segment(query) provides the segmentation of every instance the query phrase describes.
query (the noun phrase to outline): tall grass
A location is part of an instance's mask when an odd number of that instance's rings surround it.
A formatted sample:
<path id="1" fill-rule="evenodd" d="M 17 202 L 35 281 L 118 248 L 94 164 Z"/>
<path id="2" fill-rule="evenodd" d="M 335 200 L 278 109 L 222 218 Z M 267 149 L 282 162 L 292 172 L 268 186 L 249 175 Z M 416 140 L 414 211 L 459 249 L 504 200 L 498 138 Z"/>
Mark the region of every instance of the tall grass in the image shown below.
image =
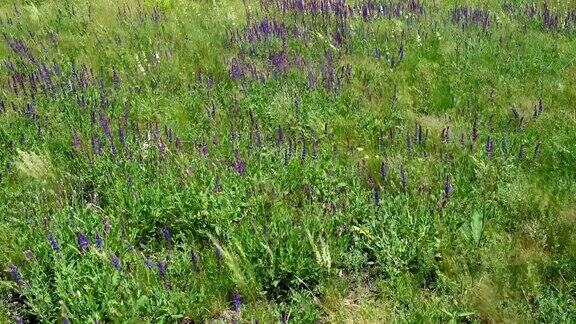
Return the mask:
<path id="1" fill-rule="evenodd" d="M 576 8 L 569 3 L 482 1 L 333 1 L 122 1 L 35 1 L 0 5 L 0 26 L 4 39 L 0 51 L 0 259 L 3 269 L 0 292 L 0 321 L 145 322 L 449 322 L 568 322 L 575 319 L 576 246 L 572 238 L 576 225 L 576 139 L 576 64 Z"/>

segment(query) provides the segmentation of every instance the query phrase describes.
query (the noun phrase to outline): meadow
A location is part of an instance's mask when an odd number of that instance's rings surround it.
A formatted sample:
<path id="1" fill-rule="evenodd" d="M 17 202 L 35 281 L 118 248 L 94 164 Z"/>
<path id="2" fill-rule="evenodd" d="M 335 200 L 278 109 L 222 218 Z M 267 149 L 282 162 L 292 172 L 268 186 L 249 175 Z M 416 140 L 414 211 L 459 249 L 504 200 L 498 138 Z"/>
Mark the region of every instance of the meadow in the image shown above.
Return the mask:
<path id="1" fill-rule="evenodd" d="M 0 320 L 4 323 L 423 323 L 576 323 L 576 4 L 571 1 L 377 0 L 121 0 L 74 1 L 70 0 L 4 1 L 0 4 Z"/>

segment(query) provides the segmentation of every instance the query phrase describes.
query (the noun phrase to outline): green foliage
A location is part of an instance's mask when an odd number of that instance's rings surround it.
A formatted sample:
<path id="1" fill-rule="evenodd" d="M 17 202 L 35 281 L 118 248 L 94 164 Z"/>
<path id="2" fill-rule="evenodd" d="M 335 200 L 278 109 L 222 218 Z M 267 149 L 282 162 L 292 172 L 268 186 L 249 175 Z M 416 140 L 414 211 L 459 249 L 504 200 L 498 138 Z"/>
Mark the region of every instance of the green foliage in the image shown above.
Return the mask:
<path id="1" fill-rule="evenodd" d="M 529 18 L 530 1 L 515 1 L 508 10 L 503 1 L 421 1 L 425 11 L 419 13 L 416 1 L 398 1 L 403 13 L 363 19 L 360 6 L 351 17 L 305 14 L 272 6 L 273 1 L 66 1 L 0 3 L 0 30 L 7 35 L 0 47 L 0 216 L 0 286 L 0 321 L 56 322 L 66 318 L 73 322 L 281 322 L 570 322 L 576 320 L 576 244 L 572 237 L 576 228 L 576 113 L 576 70 L 575 9 L 571 4 L 538 2 L 536 16 Z M 453 10 L 465 6 L 490 17 L 490 25 L 472 16 L 458 22 Z M 274 19 L 285 28 L 260 38 L 248 34 L 251 25 L 265 35 L 264 19 Z M 545 18 L 545 8 L 562 19 L 558 26 Z M 234 77 L 234 62 L 238 62 L 243 75 Z M 82 247 L 82 234 L 89 240 L 89 248 Z"/>

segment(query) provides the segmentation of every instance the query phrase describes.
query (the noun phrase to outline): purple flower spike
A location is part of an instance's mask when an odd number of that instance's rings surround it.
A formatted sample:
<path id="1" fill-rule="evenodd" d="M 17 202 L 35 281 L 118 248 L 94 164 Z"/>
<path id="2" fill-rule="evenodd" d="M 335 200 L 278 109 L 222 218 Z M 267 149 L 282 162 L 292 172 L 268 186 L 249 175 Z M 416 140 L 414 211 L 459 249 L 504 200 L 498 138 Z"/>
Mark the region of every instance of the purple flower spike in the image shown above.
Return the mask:
<path id="1" fill-rule="evenodd" d="M 240 312 L 242 304 L 242 301 L 241 296 L 238 291 L 235 291 L 233 295 L 233 303 L 234 309 L 236 312 Z"/>
<path id="2" fill-rule="evenodd" d="M 444 184 L 444 196 L 446 199 L 450 197 L 452 193 L 453 190 L 450 178 L 450 176 L 446 176 Z"/>
<path id="3" fill-rule="evenodd" d="M 538 142 L 535 147 L 534 154 L 534 158 L 536 158 L 540 155 L 541 147 L 541 141 L 538 141 Z"/>
<path id="4" fill-rule="evenodd" d="M 113 80 L 114 86 L 116 89 L 120 88 L 121 80 L 119 75 L 115 69 L 113 69 Z"/>
<path id="5" fill-rule="evenodd" d="M 49 240 L 51 247 L 54 251 L 59 251 L 59 246 L 55 236 L 53 233 L 50 233 L 49 236 Z"/>
<path id="6" fill-rule="evenodd" d="M 245 172 L 245 163 L 243 159 L 241 157 L 238 149 L 235 149 L 235 153 L 234 151 L 235 157 L 235 168 L 238 174 L 242 176 Z"/>
<path id="7" fill-rule="evenodd" d="M 408 180 L 407 176 L 406 171 L 403 165 L 401 165 L 400 168 L 400 176 L 403 189 L 406 190 L 408 185 Z"/>
<path id="8" fill-rule="evenodd" d="M 161 230 L 162 231 L 163 239 L 167 242 L 169 242 L 171 238 L 171 233 L 167 226 L 164 224 L 163 223 Z"/>
<path id="9" fill-rule="evenodd" d="M 17 284 L 21 284 L 22 282 L 22 278 L 17 268 L 14 264 L 10 263 L 9 267 L 9 271 L 11 274 L 12 278 Z"/>
<path id="10" fill-rule="evenodd" d="M 115 269 L 119 271 L 122 271 L 121 262 L 119 258 L 114 254 L 113 253 L 110 257 L 111 261 L 112 264 Z"/>
<path id="11" fill-rule="evenodd" d="M 381 190 L 380 186 L 376 186 L 375 189 L 374 194 L 374 198 L 376 206 L 380 206 L 381 202 Z"/>
<path id="12" fill-rule="evenodd" d="M 158 268 L 158 272 L 161 278 L 164 279 L 166 278 L 166 266 L 165 262 L 160 260 L 157 264 Z"/>
<path id="13" fill-rule="evenodd" d="M 472 141 L 475 142 L 477 140 L 478 136 L 478 122 L 477 118 L 476 118 L 473 123 L 472 129 L 471 136 Z"/>
<path id="14" fill-rule="evenodd" d="M 103 239 L 98 230 L 96 230 L 95 236 L 95 240 L 96 246 L 98 250 L 98 251 L 102 252 L 103 246 Z"/>
<path id="15" fill-rule="evenodd" d="M 488 157 L 492 157 L 494 154 L 494 145 L 493 141 L 491 137 L 488 137 L 485 148 L 487 153 Z"/>
<path id="16" fill-rule="evenodd" d="M 77 239 L 77 243 L 81 253 L 86 252 L 89 248 L 90 243 L 89 242 L 88 238 L 80 231 L 77 231 L 76 234 Z"/>
<path id="17" fill-rule="evenodd" d="M 103 230 L 106 235 L 108 235 L 110 231 L 110 221 L 108 216 L 105 216 L 103 222 Z"/>
<path id="18" fill-rule="evenodd" d="M 388 173 L 388 165 L 386 161 L 382 161 L 381 163 L 380 170 L 381 182 L 383 183 L 386 181 Z"/>
<path id="19" fill-rule="evenodd" d="M 147 257 L 145 257 L 144 260 L 144 262 L 147 268 L 151 270 L 155 267 L 154 263 Z"/>
<path id="20" fill-rule="evenodd" d="M 193 250 L 191 250 L 190 255 L 192 264 L 194 268 L 196 268 L 198 264 L 198 257 L 197 253 Z"/>

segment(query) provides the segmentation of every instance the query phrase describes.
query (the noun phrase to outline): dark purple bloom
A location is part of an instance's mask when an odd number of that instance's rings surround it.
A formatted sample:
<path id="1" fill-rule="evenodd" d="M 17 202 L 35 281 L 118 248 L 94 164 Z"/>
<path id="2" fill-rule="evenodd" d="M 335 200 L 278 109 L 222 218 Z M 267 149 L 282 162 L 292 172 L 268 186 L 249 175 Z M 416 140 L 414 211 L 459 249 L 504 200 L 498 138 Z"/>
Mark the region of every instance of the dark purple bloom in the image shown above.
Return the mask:
<path id="1" fill-rule="evenodd" d="M 525 147 L 523 143 L 520 147 L 518 155 L 519 159 L 524 159 L 525 155 Z"/>
<path id="2" fill-rule="evenodd" d="M 450 176 L 446 176 L 444 184 L 444 196 L 446 199 L 450 197 L 453 189 L 452 186 L 450 178 Z"/>
<path id="3" fill-rule="evenodd" d="M 17 284 L 21 284 L 22 282 L 22 278 L 20 273 L 17 268 L 14 264 L 10 263 L 9 267 L 9 271 L 11 274 L 12 278 Z"/>
<path id="4" fill-rule="evenodd" d="M 243 159 L 241 158 L 240 153 L 238 149 L 235 149 L 235 153 L 234 151 L 235 157 L 235 168 L 238 174 L 242 176 L 243 174 L 244 176 L 245 168 L 245 163 Z"/>
<path id="5" fill-rule="evenodd" d="M 388 165 L 386 161 L 382 161 L 381 163 L 380 170 L 381 182 L 383 183 L 386 181 L 388 173 Z"/>
<path id="6" fill-rule="evenodd" d="M 159 274 L 162 279 L 165 279 L 166 275 L 166 265 L 164 261 L 159 260 L 157 263 L 158 269 Z"/>
<path id="7" fill-rule="evenodd" d="M 494 144 L 492 138 L 489 136 L 486 142 L 485 149 L 488 156 L 488 157 L 492 157 L 494 153 Z"/>
<path id="8" fill-rule="evenodd" d="M 108 235 L 110 231 L 110 221 L 108 216 L 105 216 L 103 220 L 103 230 L 106 235 Z"/>
<path id="9" fill-rule="evenodd" d="M 49 240 L 51 247 L 54 251 L 58 251 L 59 250 L 59 246 L 55 236 L 53 233 L 50 233 L 49 236 Z"/>
<path id="10" fill-rule="evenodd" d="M 198 254 L 193 250 L 191 250 L 190 255 L 192 264 L 194 268 L 196 268 L 198 264 Z"/>
<path id="11" fill-rule="evenodd" d="M 116 70 L 117 69 L 113 69 L 113 82 L 116 89 L 117 87 L 117 90 L 120 86 L 121 80 L 120 82 L 120 77 Z"/>
<path id="12" fill-rule="evenodd" d="M 147 257 L 145 257 L 144 260 L 144 262 L 148 269 L 152 270 L 155 266 L 153 262 Z"/>
<path id="13" fill-rule="evenodd" d="M 167 226 L 164 224 L 163 223 L 161 230 L 162 231 L 163 239 L 167 242 L 169 242 L 171 238 L 171 233 Z"/>
<path id="14" fill-rule="evenodd" d="M 381 190 L 380 186 L 376 186 L 374 192 L 374 199 L 376 206 L 380 206 L 381 202 Z"/>
<path id="15" fill-rule="evenodd" d="M 411 151 L 413 147 L 411 135 L 409 130 L 407 130 L 406 135 L 406 141 L 408 150 Z"/>
<path id="16" fill-rule="evenodd" d="M 234 309 L 236 312 L 240 312 L 240 311 L 242 304 L 241 296 L 238 291 L 234 291 L 232 299 L 233 299 L 233 305 Z"/>
<path id="17" fill-rule="evenodd" d="M 115 254 L 111 254 L 110 258 L 111 260 L 111 262 L 114 268 L 119 271 L 122 271 L 121 262 L 120 260 Z"/>
<path id="18" fill-rule="evenodd" d="M 477 118 L 476 118 L 473 123 L 472 129 L 471 136 L 472 141 L 475 142 L 477 140 L 478 136 L 478 123 Z"/>
<path id="19" fill-rule="evenodd" d="M 443 128 L 441 135 L 442 140 L 446 142 L 450 140 L 450 126 L 446 126 L 448 127 Z"/>
<path id="20" fill-rule="evenodd" d="M 406 190 L 408 185 L 408 180 L 407 176 L 406 171 L 403 165 L 401 165 L 400 168 L 400 173 L 401 183 L 404 190 Z"/>
<path id="21" fill-rule="evenodd" d="M 81 231 L 77 231 L 76 233 L 77 241 L 78 246 L 80 250 L 80 252 L 84 252 L 88 250 L 90 244 L 88 239 Z"/>
<path id="22" fill-rule="evenodd" d="M 103 246 L 103 239 L 98 230 L 96 230 L 95 237 L 95 243 L 98 250 L 98 251 L 102 252 Z"/>
<path id="23" fill-rule="evenodd" d="M 230 65 L 230 77 L 234 80 L 238 79 L 239 78 L 243 75 L 243 72 L 241 67 L 240 64 L 236 58 L 235 58 L 231 60 Z"/>
<path id="24" fill-rule="evenodd" d="M 535 147 L 534 154 L 534 158 L 536 158 L 540 155 L 541 147 L 541 141 L 538 141 L 538 142 Z"/>

